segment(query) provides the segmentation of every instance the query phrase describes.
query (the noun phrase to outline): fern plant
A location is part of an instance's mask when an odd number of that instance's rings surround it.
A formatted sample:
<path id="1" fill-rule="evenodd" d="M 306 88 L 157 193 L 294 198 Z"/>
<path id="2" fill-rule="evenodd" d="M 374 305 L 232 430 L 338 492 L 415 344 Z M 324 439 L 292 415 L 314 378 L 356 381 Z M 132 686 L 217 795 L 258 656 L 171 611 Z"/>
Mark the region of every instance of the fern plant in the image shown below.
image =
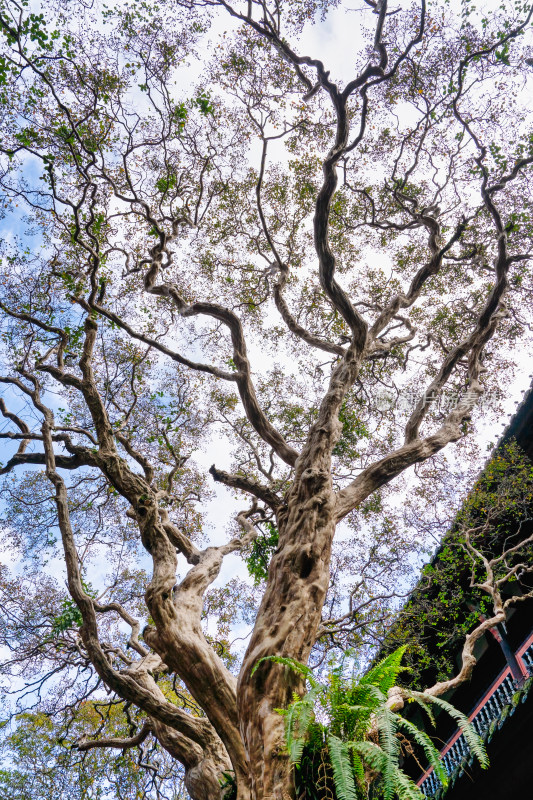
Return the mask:
<path id="1" fill-rule="evenodd" d="M 273 657 L 268 659 L 298 673 L 309 682 L 309 691 L 302 697 L 296 695 L 287 709 L 279 711 L 284 715 L 286 743 L 291 762 L 294 767 L 299 797 L 306 787 L 301 785 L 302 758 L 313 763 L 313 751 L 326 748 L 330 774 L 337 800 L 362 800 L 368 797 L 370 785 L 385 800 L 423 800 L 424 796 L 418 787 L 399 765 L 401 750 L 400 735 L 417 744 L 444 787 L 449 781 L 439 757 L 439 752 L 426 732 L 387 706 L 388 692 L 397 682 L 405 647 L 401 647 L 381 661 L 360 678 L 345 678 L 343 660 L 332 669 L 325 684 L 318 682 L 309 668 L 289 658 Z M 448 702 L 429 695 L 404 689 L 404 695 L 423 709 L 434 725 L 433 706 L 452 716 L 462 730 L 472 753 L 484 768 L 488 766 L 488 759 L 482 742 L 465 715 Z M 317 721 L 317 713 L 321 705 L 323 711 L 318 714 L 327 720 L 323 723 Z M 310 778 L 306 769 L 306 784 Z M 328 774 L 321 778 L 327 783 Z"/>

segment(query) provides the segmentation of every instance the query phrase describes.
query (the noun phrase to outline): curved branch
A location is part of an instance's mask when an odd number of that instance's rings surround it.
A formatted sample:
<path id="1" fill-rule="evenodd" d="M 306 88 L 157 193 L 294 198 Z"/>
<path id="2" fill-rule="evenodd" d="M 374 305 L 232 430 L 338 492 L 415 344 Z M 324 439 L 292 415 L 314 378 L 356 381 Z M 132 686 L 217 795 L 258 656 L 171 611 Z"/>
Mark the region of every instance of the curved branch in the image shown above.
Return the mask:
<path id="1" fill-rule="evenodd" d="M 245 341 L 240 321 L 234 313 L 215 304 L 207 303 L 195 303 L 188 306 L 171 286 L 155 286 L 155 276 L 150 269 L 145 278 L 145 285 L 152 287 L 147 290 L 156 295 L 171 297 L 184 317 L 202 314 L 215 318 L 224 323 L 230 330 L 233 346 L 233 358 L 238 372 L 230 373 L 210 365 L 192 362 L 158 342 L 134 330 L 130 325 L 113 313 L 96 303 L 88 304 L 84 301 L 78 301 L 87 310 L 94 310 L 116 324 L 133 337 L 153 347 L 179 363 L 192 369 L 210 374 L 236 383 L 248 418 L 257 432 L 288 465 L 294 466 L 299 453 L 287 443 L 282 436 L 270 422 L 259 405 L 251 377 L 250 365 L 247 357 Z"/>
<path id="2" fill-rule="evenodd" d="M 283 437 L 268 419 L 259 404 L 251 377 L 251 372 L 243 330 L 240 320 L 234 312 L 217 304 L 205 302 L 196 302 L 188 306 L 177 293 L 168 287 L 156 287 L 148 273 L 145 279 L 145 286 L 151 285 L 153 293 L 166 295 L 170 292 L 182 316 L 206 315 L 218 320 L 229 329 L 233 347 L 233 358 L 236 368 L 235 379 L 243 405 L 248 419 L 261 438 L 274 449 L 278 456 L 290 466 L 294 466 L 299 455 L 297 451 L 287 443 Z"/>
<path id="3" fill-rule="evenodd" d="M 201 553 L 186 535 L 175 525 L 170 520 L 168 510 L 160 508 L 159 513 L 163 527 L 170 541 L 177 550 L 184 555 L 188 563 L 193 564 L 199 563 Z"/>
<path id="4" fill-rule="evenodd" d="M 222 470 L 219 470 L 213 465 L 208 469 L 214 480 L 232 488 L 241 490 L 251 494 L 264 502 L 275 511 L 282 500 L 270 489 L 249 478 L 243 476 L 228 473 Z"/>
<path id="5" fill-rule="evenodd" d="M 121 604 L 115 601 L 104 605 L 94 600 L 93 604 L 95 609 L 100 613 L 116 612 L 130 627 L 132 632 L 127 644 L 144 658 L 150 652 L 140 644 L 139 640 L 140 624 L 137 619 L 131 616 Z"/>
<path id="6" fill-rule="evenodd" d="M 172 350 L 160 342 L 144 334 L 134 330 L 127 322 L 114 313 L 110 311 L 96 302 L 89 304 L 81 298 L 75 298 L 78 303 L 88 312 L 95 311 L 115 324 L 127 333 L 133 338 L 146 344 L 162 353 L 178 363 L 196 371 L 207 373 L 225 380 L 234 382 L 237 379 L 235 373 L 228 372 L 211 365 L 191 361 Z"/>
<path id="7" fill-rule="evenodd" d="M 0 470 L 0 475 L 6 474 L 14 468 L 18 466 L 28 464 L 46 466 L 46 453 L 17 453 L 9 459 L 6 463 Z M 62 469 L 73 470 L 83 466 L 98 466 L 97 460 L 94 454 L 90 454 L 67 456 L 58 454 L 55 457 L 57 467 Z"/>
<path id="8" fill-rule="evenodd" d="M 470 633 L 466 636 L 461 655 L 461 668 L 458 674 L 449 680 L 439 682 L 423 692 L 424 694 L 438 697 L 459 686 L 469 680 L 476 665 L 477 659 L 474 655 L 474 648 L 477 641 L 487 632 L 499 624 L 505 622 L 506 615 L 503 608 L 489 618 L 484 620 Z"/>
<path id="9" fill-rule="evenodd" d="M 311 333 L 300 325 L 290 312 L 283 295 L 283 291 L 286 281 L 286 273 L 283 272 L 278 282 L 274 285 L 273 292 L 275 304 L 283 320 L 291 332 L 311 346 L 326 352 L 341 356 L 345 355 L 345 349 L 340 345 L 334 344 Z"/>
<path id="10" fill-rule="evenodd" d="M 449 443 L 461 438 L 461 424 L 464 418 L 468 416 L 475 402 L 475 398 L 465 398 L 448 416 L 443 424 L 435 433 L 425 438 L 412 441 L 393 451 L 383 458 L 368 467 L 349 485 L 337 493 L 336 518 L 338 522 L 352 511 L 374 491 L 389 482 L 406 469 L 414 464 L 422 462 L 441 450 Z"/>
<path id="11" fill-rule="evenodd" d="M 75 745 L 76 749 L 82 752 L 97 748 L 112 748 L 124 750 L 134 747 L 144 742 L 152 731 L 152 725 L 148 722 L 142 726 L 140 731 L 135 736 L 128 738 L 105 738 L 93 740 L 81 740 Z"/>
<path id="12" fill-rule="evenodd" d="M 57 471 L 57 465 L 52 442 L 53 417 L 52 412 L 41 401 L 38 382 L 31 376 L 25 376 L 31 379 L 34 385 L 33 391 L 28 390 L 35 407 L 43 416 L 42 430 L 46 460 L 46 474 L 55 489 L 55 499 L 67 570 L 67 580 L 69 591 L 80 611 L 83 621 L 80 633 L 90 659 L 97 673 L 104 682 L 121 697 L 134 703 L 147 713 L 201 745 L 212 737 L 210 724 L 205 720 L 193 717 L 169 702 L 156 697 L 153 692 L 140 685 L 130 674 L 119 672 L 112 666 L 99 640 L 94 600 L 85 591 L 79 569 L 79 560 L 71 525 L 66 487 L 63 480 Z"/>
<path id="13" fill-rule="evenodd" d="M 349 133 L 349 126 L 346 101 L 341 99 L 338 93 L 332 97 L 337 115 L 337 127 L 336 140 L 323 164 L 324 181 L 317 197 L 313 222 L 315 247 L 319 262 L 319 275 L 321 285 L 334 307 L 341 315 L 352 331 L 354 346 L 357 352 L 363 352 L 366 342 L 368 325 L 353 305 L 347 295 L 335 279 L 336 259 L 329 244 L 329 224 L 331 201 L 337 186 L 336 167 L 345 151 Z"/>

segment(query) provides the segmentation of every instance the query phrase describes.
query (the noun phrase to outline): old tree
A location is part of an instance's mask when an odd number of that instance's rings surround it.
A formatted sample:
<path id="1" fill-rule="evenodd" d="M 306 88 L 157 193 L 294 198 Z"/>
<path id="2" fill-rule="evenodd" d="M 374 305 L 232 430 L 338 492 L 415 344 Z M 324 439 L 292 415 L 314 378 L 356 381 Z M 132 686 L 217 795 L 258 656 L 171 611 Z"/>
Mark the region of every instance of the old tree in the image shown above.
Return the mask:
<path id="1" fill-rule="evenodd" d="M 0 139 L 4 244 L 1 271 L 4 536 L 12 564 L 2 568 L 2 649 L 12 714 L 27 710 L 63 720 L 63 739 L 86 755 L 141 748 L 140 765 L 159 787 L 163 761 L 149 763 L 155 746 L 184 772 L 186 789 L 194 800 L 219 798 L 222 775 L 233 775 L 239 799 L 290 797 L 293 792 L 280 710 L 304 687 L 297 674 L 268 658 L 279 655 L 314 665 L 327 664 L 328 651 L 366 647 L 386 626 L 388 599 L 407 590 L 411 547 L 409 522 L 433 515 L 429 498 L 447 468 L 440 451 L 469 433 L 482 395 L 496 403 L 512 367 L 512 351 L 529 333 L 533 131 L 525 97 L 531 73 L 530 9 L 519 1 L 477 10 L 468 1 L 427 5 L 367 0 L 343 11 L 327 1 L 181 0 L 99 7 L 95 4 L 1 0 Z M 484 584 L 495 610 L 485 626 L 506 618 L 499 584 L 488 575 Z M 331 29 L 348 45 L 330 47 L 331 70 L 317 42 Z M 457 681 L 467 678 L 474 664 L 470 637 Z M 441 695 L 450 685 L 442 680 L 428 690 Z"/>

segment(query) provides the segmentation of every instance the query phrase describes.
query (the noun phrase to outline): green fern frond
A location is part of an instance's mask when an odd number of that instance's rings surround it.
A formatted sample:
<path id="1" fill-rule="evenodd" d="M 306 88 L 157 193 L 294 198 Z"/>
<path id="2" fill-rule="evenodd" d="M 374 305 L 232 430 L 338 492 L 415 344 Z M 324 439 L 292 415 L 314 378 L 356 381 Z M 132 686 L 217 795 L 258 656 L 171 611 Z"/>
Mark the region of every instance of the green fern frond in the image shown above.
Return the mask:
<path id="1" fill-rule="evenodd" d="M 357 686 L 353 684 L 345 690 L 344 695 L 338 694 L 333 698 L 327 690 L 328 709 L 333 728 L 345 728 L 347 738 L 355 738 L 356 730 L 360 730 L 362 735 L 366 732 L 373 713 L 385 704 L 387 697 L 379 688 L 370 684 L 365 686 Z"/>
<path id="2" fill-rule="evenodd" d="M 483 741 L 474 728 L 467 716 L 450 703 L 439 697 L 417 692 L 408 693 L 415 699 L 420 698 L 423 702 L 430 703 L 440 708 L 448 713 L 458 724 L 472 753 L 477 759 L 484 770 L 489 767 L 489 761 Z"/>
<path id="3" fill-rule="evenodd" d="M 401 800 L 424 800 L 424 796 L 419 788 L 396 764 L 390 765 L 388 757 L 379 746 L 372 742 L 368 741 L 350 743 L 350 746 L 360 754 L 371 768 L 380 773 L 383 777 L 383 796 L 387 795 L 392 796 L 396 793 Z"/>
<path id="4" fill-rule="evenodd" d="M 442 785 L 446 787 L 448 783 L 448 777 L 440 759 L 440 754 L 436 747 L 428 735 L 407 719 L 398 715 L 398 728 L 409 734 L 412 739 L 423 749 L 428 763 L 434 770 Z"/>
<path id="5" fill-rule="evenodd" d="M 385 695 L 396 683 L 399 673 L 407 668 L 400 665 L 406 649 L 406 645 L 403 645 L 380 661 L 363 676 L 360 681 L 360 685 L 364 685 L 371 684 L 378 687 Z"/>
<path id="6" fill-rule="evenodd" d="M 327 740 L 328 746 L 328 751 L 333 771 L 335 790 L 338 800 L 357 800 L 357 794 L 350 756 L 349 748 L 345 743 L 332 734 L 328 734 Z"/>
<path id="7" fill-rule="evenodd" d="M 307 679 L 312 687 L 316 687 L 319 685 L 315 678 L 311 669 L 307 666 L 289 657 L 273 656 L 266 656 L 257 661 L 251 671 L 251 675 L 253 676 L 261 664 L 268 661 L 282 665 L 298 673 Z"/>
<path id="8" fill-rule="evenodd" d="M 395 775 L 396 783 L 396 791 L 401 800 L 425 800 L 424 795 L 421 790 L 402 770 L 398 768 Z"/>
<path id="9" fill-rule="evenodd" d="M 363 762 L 360 755 L 356 750 L 352 748 L 351 750 L 352 766 L 355 778 L 357 783 L 360 787 L 364 787 L 365 783 L 365 772 Z"/>
<path id="10" fill-rule="evenodd" d="M 347 743 L 348 747 L 363 757 L 363 758 L 373 770 L 381 773 L 385 766 L 386 756 L 382 749 L 373 742 L 366 740 L 356 741 Z"/>
<path id="11" fill-rule="evenodd" d="M 369 708 L 367 704 L 359 704 L 341 703 L 335 707 L 335 711 L 340 711 L 357 713 L 368 712 Z"/>
<path id="12" fill-rule="evenodd" d="M 396 757 L 399 751 L 399 745 L 397 736 L 398 720 L 400 719 L 399 715 L 392 711 L 385 705 L 375 712 L 375 716 L 377 725 L 381 748 L 389 757 Z"/>
<path id="13" fill-rule="evenodd" d="M 395 792 L 397 783 L 395 771 L 396 767 L 394 763 L 381 747 L 370 741 L 362 741 L 360 742 L 353 742 L 349 745 L 364 758 L 370 767 L 381 775 L 383 783 L 381 788 L 384 799 L 392 798 Z"/>
<path id="14" fill-rule="evenodd" d="M 380 775 L 379 793 L 383 800 L 423 800 L 423 793 L 399 766 L 400 752 L 399 731 L 403 732 L 423 750 L 427 760 L 444 787 L 449 783 L 438 751 L 429 736 L 414 724 L 389 708 L 387 703 L 389 690 L 396 684 L 405 647 L 401 647 L 381 661 L 360 679 L 348 678 L 344 675 L 344 659 L 330 671 L 327 684 L 319 684 L 309 667 L 287 657 L 273 656 L 262 658 L 254 667 L 253 673 L 263 661 L 271 661 L 288 668 L 307 680 L 311 688 L 302 698 L 295 692 L 287 710 L 281 712 L 285 718 L 285 737 L 291 763 L 301 769 L 300 764 L 313 764 L 313 753 L 324 752 L 323 737 L 326 733 L 327 750 L 338 800 L 357 800 L 359 788 L 366 798 L 368 790 L 366 770 L 371 769 Z M 484 768 L 489 764 L 483 743 L 465 715 L 448 702 L 424 693 L 404 690 L 404 697 L 420 705 L 434 725 L 435 719 L 432 709 L 439 708 L 445 711 L 458 723 L 473 754 Z M 315 722 L 315 705 L 321 702 L 329 717 L 327 729 Z M 309 732 L 316 729 L 321 732 L 317 751 L 315 738 Z M 367 738 L 371 730 L 376 730 L 379 744 Z M 301 759 L 305 753 L 307 761 Z"/>
<path id="15" fill-rule="evenodd" d="M 360 684 L 360 685 L 351 687 L 350 696 L 351 702 L 362 704 L 370 708 L 373 704 L 378 706 L 387 700 L 387 692 L 385 692 L 379 687 L 371 683 Z"/>
<path id="16" fill-rule="evenodd" d="M 308 730 L 310 725 L 314 719 L 314 697 L 310 697 L 308 693 L 303 700 L 294 701 L 290 706 L 285 718 L 285 722 L 286 742 L 289 753 L 291 763 L 296 764 L 300 762 L 305 743 Z"/>
<path id="17" fill-rule="evenodd" d="M 399 715 L 395 714 L 385 704 L 377 710 L 375 715 L 380 746 L 386 757 L 384 768 L 382 772 L 384 784 L 384 800 L 392 800 L 395 789 L 395 782 L 394 777 L 395 771 L 399 758 L 399 740 L 397 735 Z"/>
<path id="18" fill-rule="evenodd" d="M 408 694 L 408 700 L 415 702 L 418 706 L 422 708 L 428 717 L 432 726 L 435 727 L 436 725 L 435 715 L 434 714 L 430 704 L 418 696 L 414 698 L 413 693 L 409 692 L 409 690 L 405 690 Z"/>

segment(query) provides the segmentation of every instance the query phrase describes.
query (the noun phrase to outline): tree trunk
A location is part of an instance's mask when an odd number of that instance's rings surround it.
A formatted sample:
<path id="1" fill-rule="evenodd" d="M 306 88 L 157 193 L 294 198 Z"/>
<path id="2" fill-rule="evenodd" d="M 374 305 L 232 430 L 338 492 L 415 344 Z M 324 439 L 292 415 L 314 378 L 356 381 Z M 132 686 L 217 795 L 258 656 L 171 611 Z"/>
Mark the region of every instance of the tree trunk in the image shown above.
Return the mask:
<path id="1" fill-rule="evenodd" d="M 191 800 L 221 800 L 221 779 L 224 772 L 230 773 L 232 769 L 231 763 L 221 742 L 216 747 L 216 739 L 212 749 L 203 749 L 199 746 L 192 743 L 176 731 L 152 719 L 153 730 L 163 748 L 183 764 L 185 771 L 184 783 Z"/>
<path id="2" fill-rule="evenodd" d="M 233 769 L 225 747 L 213 728 L 210 737 L 206 736 L 204 746 L 199 745 L 181 733 L 151 716 L 150 728 L 163 748 L 183 765 L 185 770 L 185 786 L 192 800 L 220 800 L 220 779 L 223 773 Z M 140 685 L 146 688 L 164 703 L 165 697 L 150 672 L 151 661 L 159 662 L 159 657 L 149 656 L 131 667 L 129 671 Z"/>
<path id="3" fill-rule="evenodd" d="M 260 659 L 274 654 L 288 657 L 306 663 L 315 639 L 329 582 L 329 569 L 332 540 L 335 528 L 334 515 L 335 500 L 329 470 L 306 468 L 289 495 L 287 505 L 279 514 L 280 545 L 271 562 L 268 585 L 259 612 L 241 672 L 238 690 L 238 706 L 241 729 L 250 763 L 252 778 L 252 796 L 257 799 L 284 800 L 293 794 L 288 757 L 284 741 L 284 718 L 274 709 L 287 708 L 294 691 L 303 691 L 302 682 L 295 673 L 277 664 L 264 662 L 252 676 L 251 671 Z"/>

